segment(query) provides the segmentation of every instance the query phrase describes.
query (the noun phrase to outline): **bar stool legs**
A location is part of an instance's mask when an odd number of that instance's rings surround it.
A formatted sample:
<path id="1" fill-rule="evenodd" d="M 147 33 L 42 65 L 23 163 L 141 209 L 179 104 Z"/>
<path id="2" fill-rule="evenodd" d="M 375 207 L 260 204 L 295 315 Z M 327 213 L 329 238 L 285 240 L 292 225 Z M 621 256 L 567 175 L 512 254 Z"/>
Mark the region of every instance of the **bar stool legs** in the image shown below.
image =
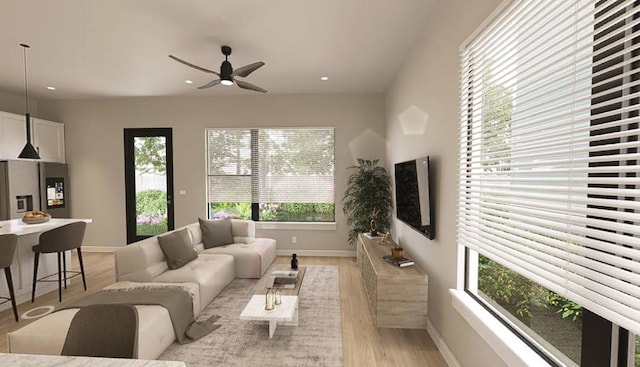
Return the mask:
<path id="1" fill-rule="evenodd" d="M 58 280 L 58 288 L 59 302 L 63 301 L 62 300 L 62 280 L 63 272 L 61 266 L 61 254 L 64 259 L 64 252 L 58 252 L 57 254 L 58 274 L 57 272 Z M 64 274 L 65 278 L 66 278 L 66 266 Z M 66 288 L 66 279 L 65 280 L 65 290 Z"/>
<path id="2" fill-rule="evenodd" d="M 5 275 L 10 296 L 9 298 L 2 296 L 0 298 L 3 303 L 10 301 L 12 306 L 15 319 L 17 323 L 19 320 L 12 278 L 11 267 L 14 259 L 14 255 L 18 244 L 17 235 L 13 234 L 0 235 L 0 268 L 4 268 Z"/>
<path id="3" fill-rule="evenodd" d="M 19 318 L 16 304 L 11 272 L 10 267 L 8 267 L 4 268 L 7 283 L 10 295 L 10 298 L 12 306 L 15 319 L 16 322 L 18 322 Z"/>
<path id="4" fill-rule="evenodd" d="M 86 291 L 87 289 L 85 275 L 84 269 L 82 256 L 81 249 L 79 246 L 77 249 L 79 263 L 81 271 L 81 275 L 83 283 L 84 290 Z"/>
<path id="5" fill-rule="evenodd" d="M 62 288 L 67 289 L 67 278 L 66 260 L 65 251 L 56 252 L 57 256 L 57 261 L 58 269 L 57 276 L 58 290 L 59 302 L 62 302 Z M 34 252 L 34 272 L 31 302 L 33 303 L 35 299 L 36 285 L 39 280 L 37 279 L 38 272 L 39 258 L 40 252 Z M 86 281 L 83 262 L 81 249 L 77 247 L 78 258 L 81 272 L 79 272 L 82 277 L 83 287 L 86 292 L 87 289 Z M 78 272 L 71 272 L 77 275 Z"/>
<path id="6" fill-rule="evenodd" d="M 33 303 L 35 298 L 35 294 L 37 281 L 37 277 L 39 261 L 39 257 L 40 253 L 35 251 L 34 256 L 34 272 L 32 288 L 32 292 L 31 303 Z"/>

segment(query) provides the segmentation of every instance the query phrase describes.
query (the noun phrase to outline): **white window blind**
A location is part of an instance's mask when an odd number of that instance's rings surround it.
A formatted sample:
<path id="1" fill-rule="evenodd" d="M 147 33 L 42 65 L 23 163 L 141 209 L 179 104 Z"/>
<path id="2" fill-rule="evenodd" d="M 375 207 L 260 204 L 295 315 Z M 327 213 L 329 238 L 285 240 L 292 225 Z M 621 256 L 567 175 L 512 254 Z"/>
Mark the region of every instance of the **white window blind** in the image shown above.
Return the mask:
<path id="1" fill-rule="evenodd" d="M 334 128 L 263 128 L 259 129 L 207 129 L 207 163 L 208 186 L 207 197 L 209 203 L 230 203 L 237 202 L 267 204 L 296 203 L 315 204 L 335 204 L 335 159 Z"/>
<path id="2" fill-rule="evenodd" d="M 207 134 L 207 197 L 209 203 L 252 203 L 252 168 L 251 129 L 208 129 Z"/>
<path id="3" fill-rule="evenodd" d="M 313 129 L 262 129 L 258 131 L 259 171 L 259 193 L 258 197 L 260 203 L 310 203 L 333 204 L 335 195 L 334 190 L 334 129 L 321 128 Z"/>
<path id="4" fill-rule="evenodd" d="M 639 130 L 640 67 L 640 11 L 632 1 L 513 1 L 461 48 L 460 166 L 459 170 L 458 243 L 482 254 L 635 333 L 640 334 L 640 174 Z"/>

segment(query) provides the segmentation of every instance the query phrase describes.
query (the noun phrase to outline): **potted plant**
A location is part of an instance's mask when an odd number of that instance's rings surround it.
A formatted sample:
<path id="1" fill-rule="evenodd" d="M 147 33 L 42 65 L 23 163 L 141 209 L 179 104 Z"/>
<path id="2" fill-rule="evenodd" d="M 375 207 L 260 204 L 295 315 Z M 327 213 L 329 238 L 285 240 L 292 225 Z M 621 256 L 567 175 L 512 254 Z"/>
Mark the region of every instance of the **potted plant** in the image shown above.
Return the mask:
<path id="1" fill-rule="evenodd" d="M 370 160 L 358 159 L 358 165 L 347 168 L 352 171 L 349 177 L 343 199 L 343 211 L 347 218 L 347 224 L 349 228 L 348 237 L 349 243 L 354 244 L 359 233 L 368 232 L 373 229 L 383 233 L 389 230 L 391 222 L 392 198 L 392 188 L 390 176 L 385 168 L 378 166 L 379 160 Z"/>

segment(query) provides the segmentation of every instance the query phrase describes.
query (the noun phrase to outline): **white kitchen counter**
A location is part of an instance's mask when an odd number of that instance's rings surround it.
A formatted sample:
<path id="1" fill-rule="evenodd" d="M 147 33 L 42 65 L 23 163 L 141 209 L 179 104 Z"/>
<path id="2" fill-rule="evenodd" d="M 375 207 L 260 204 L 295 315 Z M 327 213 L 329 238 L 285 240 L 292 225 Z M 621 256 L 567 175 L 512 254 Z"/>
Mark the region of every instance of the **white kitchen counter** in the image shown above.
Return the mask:
<path id="1" fill-rule="evenodd" d="M 5 234 L 15 234 L 19 236 L 30 234 L 39 233 L 65 225 L 74 222 L 83 221 L 87 223 L 91 223 L 93 219 L 80 219 L 58 218 L 51 218 L 48 222 L 37 224 L 27 224 L 18 219 L 0 221 L 0 235 Z"/>
<path id="2" fill-rule="evenodd" d="M 134 359 L 125 359 L 86 357 L 58 356 L 21 354 L 12 354 L 0 353 L 0 366 L 25 367 L 82 367 L 86 366 L 97 367 L 185 367 L 185 362 L 175 361 L 142 360 Z"/>
<path id="3" fill-rule="evenodd" d="M 33 273 L 33 268 L 34 256 L 31 247 L 38 244 L 39 236 L 42 232 L 75 222 L 82 221 L 87 223 L 91 223 L 93 219 L 57 218 L 52 218 L 48 222 L 37 224 L 26 224 L 19 219 L 0 221 L 0 234 L 14 234 L 18 235 L 18 244 L 11 268 L 16 299 L 17 304 L 30 301 Z M 57 272 L 57 259 L 56 254 L 41 254 L 38 276 L 39 278 Z M 36 296 L 58 289 L 56 281 L 49 283 L 39 283 L 37 287 Z M 8 295 L 8 289 L 4 277 L 0 276 L 0 295 Z M 0 304 L 0 311 L 11 307 L 10 303 Z M 71 263 L 71 254 L 67 251 L 67 268 Z"/>

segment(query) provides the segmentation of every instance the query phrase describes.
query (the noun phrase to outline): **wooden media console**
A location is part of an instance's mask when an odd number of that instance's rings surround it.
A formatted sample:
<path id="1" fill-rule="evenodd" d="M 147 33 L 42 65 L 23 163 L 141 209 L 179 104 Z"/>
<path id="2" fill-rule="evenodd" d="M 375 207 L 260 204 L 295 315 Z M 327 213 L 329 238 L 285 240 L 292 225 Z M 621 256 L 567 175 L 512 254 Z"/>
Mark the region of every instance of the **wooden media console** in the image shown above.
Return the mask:
<path id="1" fill-rule="evenodd" d="M 376 240 L 360 234 L 357 243 L 357 259 L 362 275 L 365 290 L 376 327 L 383 328 L 427 329 L 428 276 L 416 265 L 402 268 L 384 261 L 383 256 L 390 254 L 390 247 L 383 245 L 377 244 Z"/>

